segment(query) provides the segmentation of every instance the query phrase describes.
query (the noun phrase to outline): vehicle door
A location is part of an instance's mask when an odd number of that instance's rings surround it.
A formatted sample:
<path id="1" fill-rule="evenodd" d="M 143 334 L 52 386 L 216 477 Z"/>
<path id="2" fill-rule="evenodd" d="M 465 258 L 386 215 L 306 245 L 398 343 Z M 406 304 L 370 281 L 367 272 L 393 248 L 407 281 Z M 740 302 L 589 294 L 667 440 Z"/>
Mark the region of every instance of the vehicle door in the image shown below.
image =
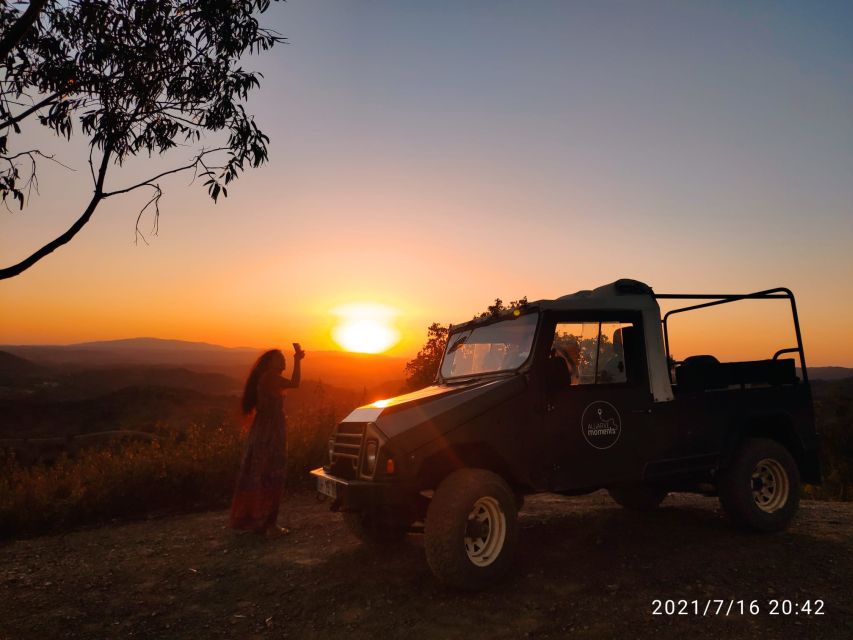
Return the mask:
<path id="1" fill-rule="evenodd" d="M 546 364 L 545 431 L 552 445 L 553 466 L 551 482 L 553 490 L 567 490 L 638 481 L 642 476 L 644 463 L 654 446 L 649 428 L 652 399 L 649 386 L 641 315 L 635 312 L 610 312 L 606 314 L 557 315 L 543 329 L 551 331 L 552 341 Z"/>

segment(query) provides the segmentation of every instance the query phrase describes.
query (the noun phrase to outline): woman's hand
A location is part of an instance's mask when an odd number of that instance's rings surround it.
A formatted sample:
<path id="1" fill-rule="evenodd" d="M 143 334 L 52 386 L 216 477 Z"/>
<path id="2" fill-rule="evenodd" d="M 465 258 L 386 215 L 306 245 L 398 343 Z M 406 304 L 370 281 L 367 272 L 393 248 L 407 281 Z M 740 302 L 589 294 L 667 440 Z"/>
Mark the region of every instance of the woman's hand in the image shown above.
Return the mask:
<path id="1" fill-rule="evenodd" d="M 294 351 L 294 361 L 300 361 L 305 357 L 306 353 L 301 347 L 299 343 L 293 343 Z"/>

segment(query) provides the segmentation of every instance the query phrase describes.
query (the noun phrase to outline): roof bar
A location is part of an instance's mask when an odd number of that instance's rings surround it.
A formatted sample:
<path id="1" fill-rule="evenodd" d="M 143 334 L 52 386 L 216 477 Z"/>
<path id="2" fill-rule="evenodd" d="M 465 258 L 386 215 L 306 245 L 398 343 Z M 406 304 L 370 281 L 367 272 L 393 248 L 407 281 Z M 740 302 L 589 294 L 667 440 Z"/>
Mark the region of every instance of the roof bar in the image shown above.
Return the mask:
<path id="1" fill-rule="evenodd" d="M 808 384 L 808 377 L 805 360 L 800 327 L 795 300 L 792 291 L 783 287 L 747 294 L 654 294 L 655 299 L 711 300 L 708 302 L 692 305 L 668 311 L 662 318 L 664 337 L 667 359 L 670 360 L 670 354 L 668 332 L 668 317 L 674 314 L 718 305 L 736 301 L 754 299 L 790 299 L 791 306 L 797 343 L 797 348 L 793 350 L 784 350 L 775 355 L 774 359 L 783 352 L 790 352 L 795 351 L 799 353 L 803 381 Z"/>

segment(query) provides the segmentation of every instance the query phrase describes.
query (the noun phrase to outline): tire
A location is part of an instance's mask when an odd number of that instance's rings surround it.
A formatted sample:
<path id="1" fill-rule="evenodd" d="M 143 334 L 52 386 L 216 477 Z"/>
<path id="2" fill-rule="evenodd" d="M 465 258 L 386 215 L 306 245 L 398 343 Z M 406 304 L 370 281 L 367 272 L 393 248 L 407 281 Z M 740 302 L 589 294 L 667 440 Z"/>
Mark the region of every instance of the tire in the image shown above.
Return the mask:
<path id="1" fill-rule="evenodd" d="M 343 512 L 344 521 L 349 531 L 365 545 L 373 547 L 386 547 L 400 543 L 406 535 L 409 527 L 401 521 L 396 523 L 387 519 L 380 519 L 372 514 L 364 512 Z"/>
<path id="2" fill-rule="evenodd" d="M 729 465 L 722 471 L 718 488 L 721 505 L 728 516 L 735 524 L 744 529 L 763 532 L 779 531 L 787 527 L 798 509 L 801 484 L 799 471 L 796 463 L 788 449 L 775 440 L 756 438 L 743 441 L 735 453 Z"/>
<path id="3" fill-rule="evenodd" d="M 480 590 L 492 584 L 505 574 L 512 564 L 517 541 L 517 503 L 515 495 L 503 479 L 495 473 L 480 469 L 461 469 L 450 474 L 438 487 L 427 512 L 424 543 L 428 564 L 438 581 L 447 586 L 467 590 Z"/>
<path id="4" fill-rule="evenodd" d="M 654 510 L 658 507 L 668 494 L 667 490 L 652 486 L 640 484 L 641 485 L 634 485 L 614 487 L 608 488 L 608 492 L 613 500 L 621 506 L 626 509 L 639 512 L 646 512 Z"/>

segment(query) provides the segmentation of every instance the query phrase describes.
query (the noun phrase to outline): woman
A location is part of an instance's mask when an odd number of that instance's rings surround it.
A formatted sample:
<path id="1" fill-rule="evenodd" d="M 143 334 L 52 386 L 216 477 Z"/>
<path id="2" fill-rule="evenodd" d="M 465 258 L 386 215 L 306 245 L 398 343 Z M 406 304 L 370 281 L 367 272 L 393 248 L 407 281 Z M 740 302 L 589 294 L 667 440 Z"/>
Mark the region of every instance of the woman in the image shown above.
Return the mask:
<path id="1" fill-rule="evenodd" d="M 293 376 L 289 380 L 281 375 L 286 367 L 286 359 L 280 350 L 270 350 L 263 354 L 253 367 L 246 383 L 242 401 L 242 409 L 245 416 L 255 412 L 231 508 L 230 525 L 233 529 L 263 533 L 272 538 L 290 532 L 276 524 L 286 471 L 286 436 L 282 393 L 284 389 L 299 387 L 302 361 L 306 353 L 295 344 Z"/>

